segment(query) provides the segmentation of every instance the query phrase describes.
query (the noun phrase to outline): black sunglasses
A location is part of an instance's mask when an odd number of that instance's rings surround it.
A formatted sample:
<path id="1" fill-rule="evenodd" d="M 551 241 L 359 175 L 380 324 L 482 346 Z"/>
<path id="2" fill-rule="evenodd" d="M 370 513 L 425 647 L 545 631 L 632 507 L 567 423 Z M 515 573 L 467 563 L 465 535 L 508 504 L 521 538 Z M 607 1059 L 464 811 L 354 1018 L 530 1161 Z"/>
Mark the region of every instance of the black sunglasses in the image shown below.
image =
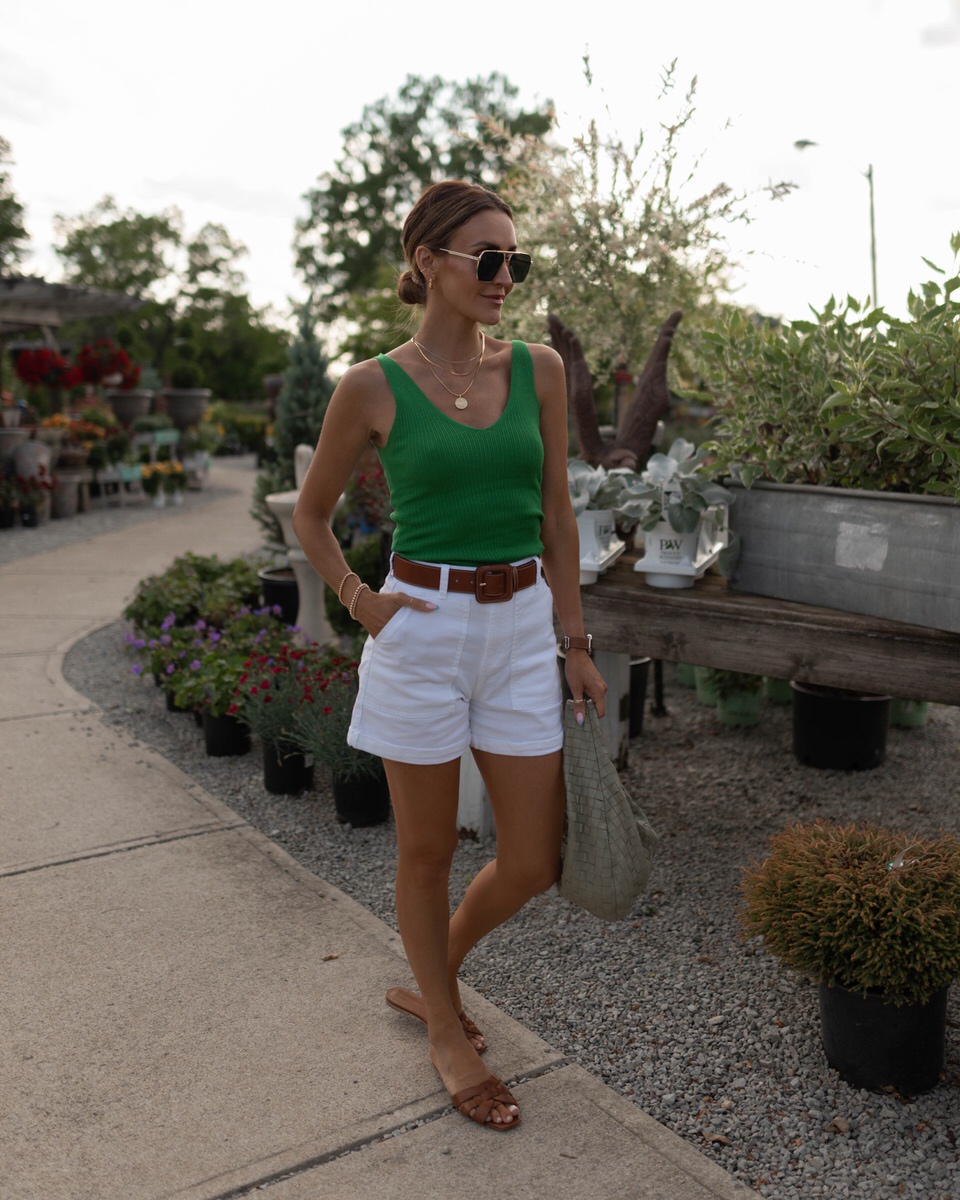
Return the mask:
<path id="1" fill-rule="evenodd" d="M 477 265 L 477 280 L 486 283 L 493 282 L 506 260 L 510 277 L 512 282 L 522 282 L 528 275 L 532 262 L 531 256 L 527 253 L 486 250 L 477 255 L 473 255 L 444 248 L 436 248 L 441 252 L 474 260 Z"/>

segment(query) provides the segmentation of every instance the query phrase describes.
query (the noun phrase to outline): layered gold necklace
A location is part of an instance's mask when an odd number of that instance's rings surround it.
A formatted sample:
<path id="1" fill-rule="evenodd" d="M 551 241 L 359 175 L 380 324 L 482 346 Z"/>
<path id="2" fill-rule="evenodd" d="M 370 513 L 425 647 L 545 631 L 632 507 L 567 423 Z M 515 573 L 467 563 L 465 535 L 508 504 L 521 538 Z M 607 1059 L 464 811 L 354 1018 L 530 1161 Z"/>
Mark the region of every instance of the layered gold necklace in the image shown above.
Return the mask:
<path id="1" fill-rule="evenodd" d="M 411 338 L 412 343 L 436 380 L 445 391 L 454 398 L 454 407 L 461 411 L 468 407 L 466 395 L 476 381 L 483 363 L 485 348 L 485 336 L 480 330 L 480 351 L 470 359 L 462 360 L 446 360 L 437 355 L 433 356 L 436 361 L 431 359 L 425 349 L 415 338 Z M 472 375 L 470 381 L 459 393 L 449 388 L 434 369 L 434 364 L 454 376 L 465 378 Z M 478 359 L 476 366 L 463 372 L 453 370 L 452 366 L 471 362 Z M 441 363 L 451 364 L 446 366 Z"/>

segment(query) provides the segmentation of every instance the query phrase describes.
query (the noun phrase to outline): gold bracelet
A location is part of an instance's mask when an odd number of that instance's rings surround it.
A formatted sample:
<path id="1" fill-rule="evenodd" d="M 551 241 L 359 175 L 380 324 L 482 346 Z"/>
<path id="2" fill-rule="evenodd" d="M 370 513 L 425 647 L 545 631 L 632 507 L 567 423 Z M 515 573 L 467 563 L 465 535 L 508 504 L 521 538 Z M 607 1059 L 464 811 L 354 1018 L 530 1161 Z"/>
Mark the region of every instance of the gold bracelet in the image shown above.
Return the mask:
<path id="1" fill-rule="evenodd" d="M 351 577 L 356 578 L 360 581 L 360 577 L 353 571 L 348 571 L 346 575 L 342 578 L 339 586 L 337 590 L 337 595 L 338 601 L 342 604 L 344 604 L 342 593 L 344 585 Z"/>
<path id="2" fill-rule="evenodd" d="M 351 619 L 356 619 L 355 614 L 358 601 L 360 594 L 365 590 L 370 590 L 366 583 L 361 582 L 355 592 L 352 598 L 348 609 L 348 613 Z"/>

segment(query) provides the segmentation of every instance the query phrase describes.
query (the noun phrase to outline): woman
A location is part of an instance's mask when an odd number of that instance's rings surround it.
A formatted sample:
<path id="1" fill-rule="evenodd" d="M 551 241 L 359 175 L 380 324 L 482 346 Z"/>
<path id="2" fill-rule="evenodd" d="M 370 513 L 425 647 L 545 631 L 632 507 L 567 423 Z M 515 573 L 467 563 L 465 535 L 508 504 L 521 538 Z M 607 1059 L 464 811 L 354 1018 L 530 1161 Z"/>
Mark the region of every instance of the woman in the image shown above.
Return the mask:
<path id="1" fill-rule="evenodd" d="M 479 328 L 498 324 L 505 299 L 529 271 L 530 257 L 518 252 L 511 210 L 496 194 L 464 181 L 447 181 L 428 188 L 405 220 L 402 241 L 407 265 L 397 288 L 403 302 L 423 308 L 417 333 L 390 353 L 349 368 L 333 394 L 293 518 L 297 538 L 314 566 L 368 633 L 360 668 L 360 687 L 348 741 L 384 759 L 398 833 L 397 914 L 401 937 L 421 994 L 391 988 L 387 1002 L 427 1022 L 431 1058 L 456 1107 L 467 1117 L 494 1130 L 510 1130 L 521 1121 L 515 1099 L 479 1060 L 487 1044 L 461 1007 L 457 978 L 463 959 L 476 942 L 557 880 L 563 819 L 562 720 L 553 609 L 565 636 L 567 678 L 581 723 L 587 697 L 603 715 L 606 686 L 591 660 L 580 608 L 578 534 L 566 484 L 567 422 L 564 370 L 559 356 L 547 346 L 495 340 Z M 350 572 L 330 525 L 335 505 L 369 442 L 378 448 L 390 488 L 396 526 L 391 573 L 377 594 Z M 475 877 L 451 919 L 447 884 L 456 842 L 460 758 L 469 745 L 482 775 L 497 825 L 497 857 Z"/>

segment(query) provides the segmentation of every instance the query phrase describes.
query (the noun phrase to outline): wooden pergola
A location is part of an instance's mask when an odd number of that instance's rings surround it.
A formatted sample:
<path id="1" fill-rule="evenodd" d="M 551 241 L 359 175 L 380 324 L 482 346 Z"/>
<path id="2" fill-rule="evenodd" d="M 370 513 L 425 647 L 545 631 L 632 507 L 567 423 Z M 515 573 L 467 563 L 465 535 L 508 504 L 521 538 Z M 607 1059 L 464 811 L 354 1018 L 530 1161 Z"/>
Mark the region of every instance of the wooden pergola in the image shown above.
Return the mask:
<path id="1" fill-rule="evenodd" d="M 0 338 L 7 338 L 33 330 L 40 330 L 47 345 L 57 347 L 56 331 L 66 322 L 132 311 L 143 303 L 140 297 L 122 293 L 59 283 L 50 283 L 39 277 L 16 275 L 0 275 Z"/>

